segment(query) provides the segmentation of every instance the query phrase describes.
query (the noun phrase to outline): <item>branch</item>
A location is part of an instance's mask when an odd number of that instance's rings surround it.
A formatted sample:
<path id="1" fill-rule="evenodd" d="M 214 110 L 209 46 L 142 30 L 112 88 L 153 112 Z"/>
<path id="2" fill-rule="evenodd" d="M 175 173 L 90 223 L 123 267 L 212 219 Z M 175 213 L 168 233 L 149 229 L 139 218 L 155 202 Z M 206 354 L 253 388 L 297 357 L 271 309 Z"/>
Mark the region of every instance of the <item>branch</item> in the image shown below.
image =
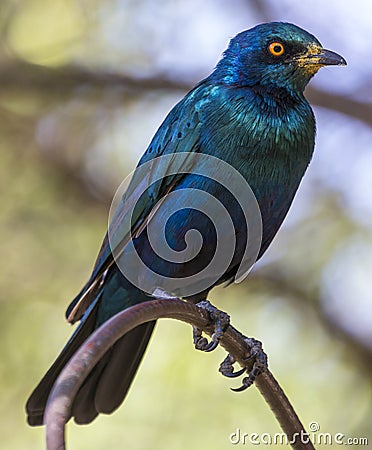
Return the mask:
<path id="1" fill-rule="evenodd" d="M 8 92 L 13 89 L 18 92 L 22 90 L 38 91 L 39 94 L 49 96 L 52 94 L 59 96 L 63 96 L 67 90 L 73 90 L 80 87 L 108 88 L 119 87 L 138 92 L 165 89 L 179 90 L 183 91 L 188 90 L 193 86 L 186 82 L 180 82 L 166 78 L 166 76 L 158 75 L 146 78 L 138 78 L 116 72 L 112 72 L 98 69 L 94 70 L 78 65 L 67 65 L 56 67 L 51 67 L 28 63 L 24 61 L 15 59 L 2 63 L 0 67 L 0 91 Z"/>
<path id="2" fill-rule="evenodd" d="M 33 64 L 20 60 L 10 60 L 0 65 L 0 93 L 13 90 L 18 93 L 24 91 L 36 92 L 40 95 L 45 95 L 49 100 L 51 96 L 64 97 L 66 92 L 82 87 L 88 87 L 100 89 L 121 88 L 126 92 L 139 95 L 147 92 L 165 89 L 184 92 L 192 89 L 192 83 L 185 81 L 176 81 L 165 74 L 160 74 L 145 78 L 138 78 L 120 73 L 101 70 L 95 70 L 75 65 L 68 65 L 57 67 L 50 67 Z M 372 102 L 363 102 L 351 97 L 324 91 L 310 86 L 306 91 L 309 99 L 312 104 L 342 113 L 361 121 L 372 127 Z"/>
<path id="3" fill-rule="evenodd" d="M 372 126 L 372 103 L 363 102 L 346 96 L 317 89 L 312 87 L 307 90 L 307 96 L 311 104 L 339 112 L 362 122 L 369 126 Z"/>
<path id="4" fill-rule="evenodd" d="M 344 329 L 336 319 L 324 313 L 320 304 L 319 292 L 319 288 L 308 290 L 302 283 L 293 283 L 293 278 L 289 278 L 284 272 L 277 269 L 277 267 L 270 268 L 270 267 L 253 273 L 251 279 L 251 285 L 255 282 L 263 285 L 275 294 L 279 293 L 286 296 L 290 301 L 292 298 L 296 305 L 301 304 L 310 305 L 313 311 L 315 311 L 325 328 L 348 348 L 347 355 L 348 361 L 353 357 L 353 364 L 357 364 L 363 372 L 372 372 L 372 350 L 371 346 L 356 337 L 351 333 Z"/>
<path id="5" fill-rule="evenodd" d="M 199 328 L 211 335 L 213 331 L 208 313 L 204 310 L 190 303 L 177 299 L 162 300 L 144 302 L 129 308 L 116 315 L 96 330 L 79 349 L 61 373 L 55 384 L 48 400 L 44 418 L 46 429 L 47 450 L 65 450 L 65 438 L 64 434 L 65 426 L 70 417 L 70 411 L 75 397 L 80 387 L 94 366 L 117 340 L 134 328 L 146 322 L 163 318 L 171 318 L 183 321 Z M 304 443 L 302 437 L 307 435 L 295 411 L 281 388 L 271 373 L 268 370 L 258 376 L 255 383 L 274 413 L 282 428 L 291 443 L 293 449 L 304 450 L 315 450 L 311 443 Z M 221 339 L 221 344 L 239 363 L 243 367 L 247 367 L 247 347 L 245 337 L 230 325 Z M 251 359 L 248 364 L 253 366 L 255 360 Z"/>

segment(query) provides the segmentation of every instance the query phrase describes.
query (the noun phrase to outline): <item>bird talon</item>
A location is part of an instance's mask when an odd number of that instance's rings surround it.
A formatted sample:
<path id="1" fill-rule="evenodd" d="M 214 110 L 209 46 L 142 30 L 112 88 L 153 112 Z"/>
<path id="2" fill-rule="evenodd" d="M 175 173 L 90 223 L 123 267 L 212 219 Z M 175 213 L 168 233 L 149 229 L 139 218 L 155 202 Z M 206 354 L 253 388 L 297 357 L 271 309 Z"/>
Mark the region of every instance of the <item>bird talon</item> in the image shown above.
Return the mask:
<path id="1" fill-rule="evenodd" d="M 242 392 L 247 389 L 253 384 L 254 380 L 251 379 L 249 375 L 248 377 L 243 378 L 242 383 L 242 385 L 238 388 L 230 388 L 232 391 L 237 392 Z"/>
<path id="2" fill-rule="evenodd" d="M 200 330 L 195 327 L 194 328 L 194 345 L 197 350 L 205 351 L 209 344 L 207 339 L 206 338 L 196 334 L 196 332 L 197 334 Z"/>
<path id="3" fill-rule="evenodd" d="M 203 309 L 208 312 L 211 322 L 214 326 L 214 332 L 209 343 L 206 338 L 202 336 L 202 330 L 198 329 L 197 327 L 193 327 L 193 340 L 195 348 L 202 351 L 209 352 L 213 351 L 218 345 L 225 332 L 228 327 L 230 322 L 230 318 L 228 314 L 214 307 L 209 301 L 205 300 L 198 303 L 197 302 L 197 306 Z"/>
<path id="4" fill-rule="evenodd" d="M 228 354 L 224 361 L 221 364 L 219 370 L 221 374 L 230 378 L 240 377 L 244 372 L 248 372 L 248 377 L 243 378 L 241 387 L 235 388 L 231 388 L 232 391 L 237 392 L 242 392 L 251 386 L 259 375 L 267 369 L 267 356 L 263 351 L 261 342 L 258 341 L 252 338 L 244 338 L 250 353 L 245 359 L 245 367 L 235 372 L 233 366 L 236 361 L 232 355 Z M 252 360 L 254 361 L 252 366 Z"/>
<path id="5" fill-rule="evenodd" d="M 246 370 L 245 366 L 241 369 L 237 371 L 234 370 L 233 364 L 236 362 L 232 355 L 228 354 L 226 358 L 224 359 L 220 365 L 219 372 L 224 376 L 230 378 L 235 378 L 241 376 Z"/>
<path id="6" fill-rule="evenodd" d="M 216 341 L 212 340 L 211 340 L 204 349 L 205 352 L 210 352 L 212 351 L 218 346 L 219 342 L 220 341 L 214 340 Z"/>

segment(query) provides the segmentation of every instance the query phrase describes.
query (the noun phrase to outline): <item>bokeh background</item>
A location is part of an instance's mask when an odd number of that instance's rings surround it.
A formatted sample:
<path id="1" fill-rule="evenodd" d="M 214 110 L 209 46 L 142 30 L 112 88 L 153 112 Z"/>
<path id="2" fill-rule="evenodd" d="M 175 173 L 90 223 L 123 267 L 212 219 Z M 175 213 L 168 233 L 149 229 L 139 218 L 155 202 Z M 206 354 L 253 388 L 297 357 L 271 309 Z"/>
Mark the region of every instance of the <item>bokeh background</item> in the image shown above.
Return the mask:
<path id="1" fill-rule="evenodd" d="M 28 395 L 73 330 L 64 321 L 64 309 L 88 277 L 107 225 L 108 208 L 116 187 L 131 170 L 169 109 L 199 80 L 210 73 L 232 35 L 265 20 L 282 20 L 296 23 L 316 35 L 325 46 L 342 54 L 350 64 L 345 68 L 322 69 L 306 91 L 317 116 L 318 132 L 315 156 L 282 230 L 261 262 L 243 284 L 214 290 L 210 300 L 231 314 L 234 326 L 263 342 L 272 369 L 306 425 L 316 420 L 322 432 L 341 432 L 350 437 L 368 437 L 372 446 L 371 422 L 372 322 L 372 81 L 371 34 L 372 8 L 369 0 L 310 0 L 306 2 L 258 0 L 77 0 L 2 0 L 0 7 L 0 184 L 1 188 L 0 355 L 0 449 L 39 449 L 44 447 L 44 430 L 27 427 L 23 406 Z M 239 382 L 225 379 L 216 371 L 225 354 L 221 349 L 207 355 L 193 350 L 189 325 L 165 320 L 160 322 L 126 404 L 111 416 L 101 417 L 89 426 L 68 425 L 69 448 L 84 450 L 116 448 L 146 449 L 231 448 L 229 437 L 238 427 L 244 433 L 275 433 L 281 430 L 255 387 L 239 395 L 228 389 Z"/>

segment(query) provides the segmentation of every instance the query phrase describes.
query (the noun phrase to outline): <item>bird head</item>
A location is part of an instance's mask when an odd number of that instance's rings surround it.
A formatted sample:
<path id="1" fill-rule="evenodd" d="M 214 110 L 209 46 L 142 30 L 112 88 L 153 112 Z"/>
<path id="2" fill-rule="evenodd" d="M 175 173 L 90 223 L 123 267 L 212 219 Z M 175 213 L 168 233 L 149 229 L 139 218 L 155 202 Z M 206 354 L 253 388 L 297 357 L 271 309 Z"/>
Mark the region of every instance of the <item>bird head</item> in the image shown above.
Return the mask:
<path id="1" fill-rule="evenodd" d="M 262 24 L 240 33 L 231 40 L 228 48 L 225 52 L 223 57 L 216 67 L 214 74 L 218 76 L 219 80 L 227 84 L 241 86 L 268 85 L 272 87 L 283 88 L 291 92 L 302 92 L 313 75 L 323 66 L 336 65 L 346 65 L 345 59 L 336 53 L 329 50 L 324 49 L 316 37 L 297 26 L 289 23 L 273 22 Z"/>

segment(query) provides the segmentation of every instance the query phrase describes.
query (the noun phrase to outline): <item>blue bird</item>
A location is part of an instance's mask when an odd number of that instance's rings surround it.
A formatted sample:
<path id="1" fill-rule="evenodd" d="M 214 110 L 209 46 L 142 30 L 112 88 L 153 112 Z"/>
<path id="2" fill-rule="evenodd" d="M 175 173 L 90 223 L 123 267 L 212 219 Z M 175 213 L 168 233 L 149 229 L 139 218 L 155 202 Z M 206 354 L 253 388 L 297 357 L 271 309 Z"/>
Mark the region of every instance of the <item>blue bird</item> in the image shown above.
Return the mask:
<path id="1" fill-rule="evenodd" d="M 194 155 L 217 158 L 236 170 L 249 185 L 257 201 L 262 227 L 256 257 L 260 258 L 269 246 L 286 216 L 302 178 L 312 158 L 315 138 L 315 121 L 313 112 L 303 93 L 309 81 L 322 66 L 347 64 L 341 56 L 324 48 L 314 36 L 293 24 L 273 22 L 259 25 L 234 37 L 212 73 L 193 88 L 170 112 L 158 130 L 138 165 L 138 169 L 166 156 L 158 167 L 135 174 L 114 216 L 113 227 L 118 232 L 111 243 L 109 233 L 105 238 L 90 279 L 68 308 L 66 315 L 70 323 L 80 322 L 79 326 L 52 366 L 30 396 L 26 406 L 29 425 L 41 425 L 48 395 L 58 375 L 74 353 L 95 329 L 115 314 L 135 304 L 146 301 L 158 292 L 180 296 L 195 303 L 205 300 L 210 289 L 223 282 L 231 282 L 237 276 L 248 238 L 242 208 L 228 189 L 217 181 L 208 180 L 209 173 L 215 177 L 213 167 Z M 146 348 L 155 324 L 151 322 L 140 326 L 121 338 L 105 355 L 92 371 L 80 389 L 72 406 L 71 416 L 80 424 L 90 423 L 99 413 L 111 413 L 123 402 Z M 195 272 L 202 273 L 207 261 L 212 261 L 216 245 L 227 241 L 216 234 L 214 225 L 202 210 L 193 207 L 196 191 L 218 199 L 229 211 L 234 231 L 235 245 L 224 270 L 214 275 L 199 289 L 181 284 L 169 289 L 152 283 L 150 276 L 141 276 L 141 270 L 129 270 L 136 252 L 153 273 L 166 279 L 187 279 Z M 159 230 L 166 221 L 165 232 L 170 251 L 182 253 L 190 247 L 194 253 L 185 253 L 183 259 L 170 262 L 154 253 L 148 229 Z M 204 239 L 200 247 L 195 240 L 193 246 L 187 244 L 188 230 L 197 230 Z M 173 213 L 173 208 L 178 202 L 187 206 Z M 209 208 L 209 199 L 202 197 L 203 208 Z M 134 196 L 138 188 L 142 195 Z M 230 251 L 228 244 L 224 251 Z"/>

